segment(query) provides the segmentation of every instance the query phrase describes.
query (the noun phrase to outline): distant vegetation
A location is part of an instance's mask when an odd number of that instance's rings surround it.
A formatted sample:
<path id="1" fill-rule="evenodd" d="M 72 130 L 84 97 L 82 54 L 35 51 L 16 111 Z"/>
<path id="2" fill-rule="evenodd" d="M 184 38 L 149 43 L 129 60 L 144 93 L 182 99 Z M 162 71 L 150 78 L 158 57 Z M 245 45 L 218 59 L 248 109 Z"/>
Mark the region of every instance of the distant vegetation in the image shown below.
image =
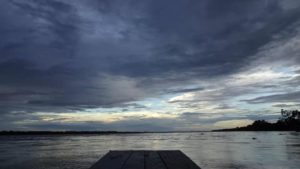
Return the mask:
<path id="1" fill-rule="evenodd" d="M 270 123 L 264 120 L 258 120 L 253 122 L 253 124 L 243 127 L 239 127 L 230 129 L 226 129 L 216 130 L 219 131 L 300 131 L 300 111 L 296 110 L 287 110 L 281 109 L 281 118 L 275 123 Z"/>
<path id="2" fill-rule="evenodd" d="M 0 131 L 0 135 L 83 135 L 88 134 L 86 135 L 94 134 L 99 135 L 116 134 L 124 134 L 137 133 L 141 133 L 139 132 L 126 132 L 108 131 Z"/>

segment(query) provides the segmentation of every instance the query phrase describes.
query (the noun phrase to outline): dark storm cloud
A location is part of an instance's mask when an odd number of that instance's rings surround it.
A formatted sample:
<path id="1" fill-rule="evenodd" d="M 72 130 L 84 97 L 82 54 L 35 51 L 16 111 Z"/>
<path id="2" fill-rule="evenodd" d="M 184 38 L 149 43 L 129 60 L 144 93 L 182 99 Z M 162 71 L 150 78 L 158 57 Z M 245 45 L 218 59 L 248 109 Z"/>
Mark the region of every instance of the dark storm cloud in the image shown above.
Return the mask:
<path id="1" fill-rule="evenodd" d="M 8 113 L 16 111 L 33 112 L 62 112 L 101 107 L 121 107 L 126 103 L 149 97 L 156 97 L 160 92 L 178 93 L 199 91 L 203 88 L 182 88 L 177 90 L 173 89 L 194 79 L 203 79 L 224 76 L 240 71 L 254 59 L 253 55 L 259 51 L 262 46 L 270 42 L 274 36 L 284 31 L 287 36 L 292 36 L 293 24 L 299 21 L 300 13 L 299 7 L 295 3 L 291 9 L 287 2 L 284 7 L 281 1 L 265 1 L 257 0 L 249 1 L 231 0 L 227 1 L 203 0 L 191 0 L 185 1 L 177 0 L 160 1 L 146 0 L 142 1 L 102 0 L 90 0 L 86 1 L 74 0 L 2 0 L 0 4 L 0 101 L 1 113 Z M 257 98 L 254 102 L 264 102 L 271 99 L 267 98 Z"/>
<path id="2" fill-rule="evenodd" d="M 154 56 L 152 60 L 148 61 L 142 60 L 142 62 L 130 62 L 123 65 L 123 69 L 119 69 L 118 74 L 121 71 L 131 76 L 137 76 L 159 74 L 163 72 L 182 71 L 195 73 L 204 76 L 227 74 L 236 71 L 244 65 L 252 55 L 256 53 L 259 47 L 265 44 L 271 40 L 272 35 L 278 33 L 292 23 L 298 20 L 297 11 L 293 11 L 283 12 L 276 2 L 265 4 L 260 1 L 226 1 L 226 5 L 218 1 L 165 1 L 158 4 L 156 1 L 152 1 L 148 6 L 147 10 L 148 14 L 141 22 L 154 30 L 157 37 L 153 40 L 161 46 L 155 46 Z M 125 67 L 134 67 L 134 69 L 125 69 Z"/>
<path id="3" fill-rule="evenodd" d="M 77 38 L 76 31 L 76 26 L 75 24 L 77 19 L 75 15 L 74 11 L 70 5 L 59 1 L 36 1 L 32 0 L 24 1 L 15 0 L 13 1 L 2 1 L 1 7 L 3 8 L 1 14 L 1 25 L 0 30 L 2 39 L 1 44 L 1 60 L 8 60 L 17 58 L 20 59 L 24 59 L 37 64 L 35 66 L 42 68 L 48 68 L 64 62 L 64 59 L 71 56 Z"/>

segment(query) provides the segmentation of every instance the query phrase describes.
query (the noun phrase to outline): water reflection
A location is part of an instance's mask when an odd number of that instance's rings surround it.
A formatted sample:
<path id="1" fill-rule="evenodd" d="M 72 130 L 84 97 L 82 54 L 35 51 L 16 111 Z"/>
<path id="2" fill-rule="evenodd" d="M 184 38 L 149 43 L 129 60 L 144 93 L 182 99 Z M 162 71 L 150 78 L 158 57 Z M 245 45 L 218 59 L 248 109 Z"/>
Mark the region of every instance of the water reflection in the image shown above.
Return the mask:
<path id="1" fill-rule="evenodd" d="M 210 132 L 206 133 L 154 133 L 119 135 L 108 135 L 98 136 L 96 135 L 84 136 L 13 136 L 9 137 L 5 136 L 0 136 L 0 168 L 11 169 L 33 169 L 37 169 L 41 168 L 48 169 L 69 169 L 74 168 L 83 169 L 87 168 L 109 150 L 126 149 L 147 149 L 151 150 L 164 149 L 179 149 L 186 153 L 188 156 L 204 169 L 225 169 L 229 168 L 250 169 L 274 169 L 281 168 L 297 169 L 300 161 L 300 135 L 296 132 L 228 132 L 224 133 L 220 132 Z"/>

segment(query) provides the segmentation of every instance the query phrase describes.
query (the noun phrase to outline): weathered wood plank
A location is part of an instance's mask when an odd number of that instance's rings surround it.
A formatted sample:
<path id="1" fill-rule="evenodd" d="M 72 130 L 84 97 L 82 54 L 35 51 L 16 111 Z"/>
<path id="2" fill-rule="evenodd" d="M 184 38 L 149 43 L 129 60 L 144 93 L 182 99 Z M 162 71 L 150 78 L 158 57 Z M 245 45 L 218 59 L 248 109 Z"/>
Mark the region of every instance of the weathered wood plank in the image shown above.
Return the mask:
<path id="1" fill-rule="evenodd" d="M 92 166 L 90 169 L 122 169 L 123 166 L 130 156 L 131 155 L 131 151 L 111 151 L 108 153 Z"/>
<path id="2" fill-rule="evenodd" d="M 158 153 L 168 169 L 201 169 L 196 164 L 183 153 L 180 151 L 177 150 L 173 151 L 158 151 Z"/>
<path id="3" fill-rule="evenodd" d="M 133 151 L 131 155 L 124 165 L 122 169 L 143 169 L 145 168 L 144 163 L 145 159 L 144 158 L 144 151 Z"/>
<path id="4" fill-rule="evenodd" d="M 92 166 L 90 169 L 200 169 L 192 160 L 179 150 L 159 151 L 147 151 L 141 150 L 143 151 L 111 151 L 108 153 Z"/>
<path id="5" fill-rule="evenodd" d="M 145 169 L 167 169 L 165 165 L 159 155 L 156 151 L 145 151 Z"/>

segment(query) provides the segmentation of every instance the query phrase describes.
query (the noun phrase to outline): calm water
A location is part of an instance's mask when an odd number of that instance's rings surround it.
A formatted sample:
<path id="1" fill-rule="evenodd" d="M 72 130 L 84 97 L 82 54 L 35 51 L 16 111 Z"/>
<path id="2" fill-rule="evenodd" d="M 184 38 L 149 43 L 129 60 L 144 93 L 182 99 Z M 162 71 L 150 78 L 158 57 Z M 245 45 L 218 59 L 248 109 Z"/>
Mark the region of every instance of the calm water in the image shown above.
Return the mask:
<path id="1" fill-rule="evenodd" d="M 112 135 L 68 136 L 0 136 L 0 169 L 87 169 L 109 150 L 122 149 L 177 149 L 181 150 L 185 153 L 203 169 L 225 169 L 229 168 L 240 169 L 300 169 L 300 133 L 294 132 L 229 132 L 225 133 L 219 132 L 209 132 L 205 133 L 168 133 Z"/>

